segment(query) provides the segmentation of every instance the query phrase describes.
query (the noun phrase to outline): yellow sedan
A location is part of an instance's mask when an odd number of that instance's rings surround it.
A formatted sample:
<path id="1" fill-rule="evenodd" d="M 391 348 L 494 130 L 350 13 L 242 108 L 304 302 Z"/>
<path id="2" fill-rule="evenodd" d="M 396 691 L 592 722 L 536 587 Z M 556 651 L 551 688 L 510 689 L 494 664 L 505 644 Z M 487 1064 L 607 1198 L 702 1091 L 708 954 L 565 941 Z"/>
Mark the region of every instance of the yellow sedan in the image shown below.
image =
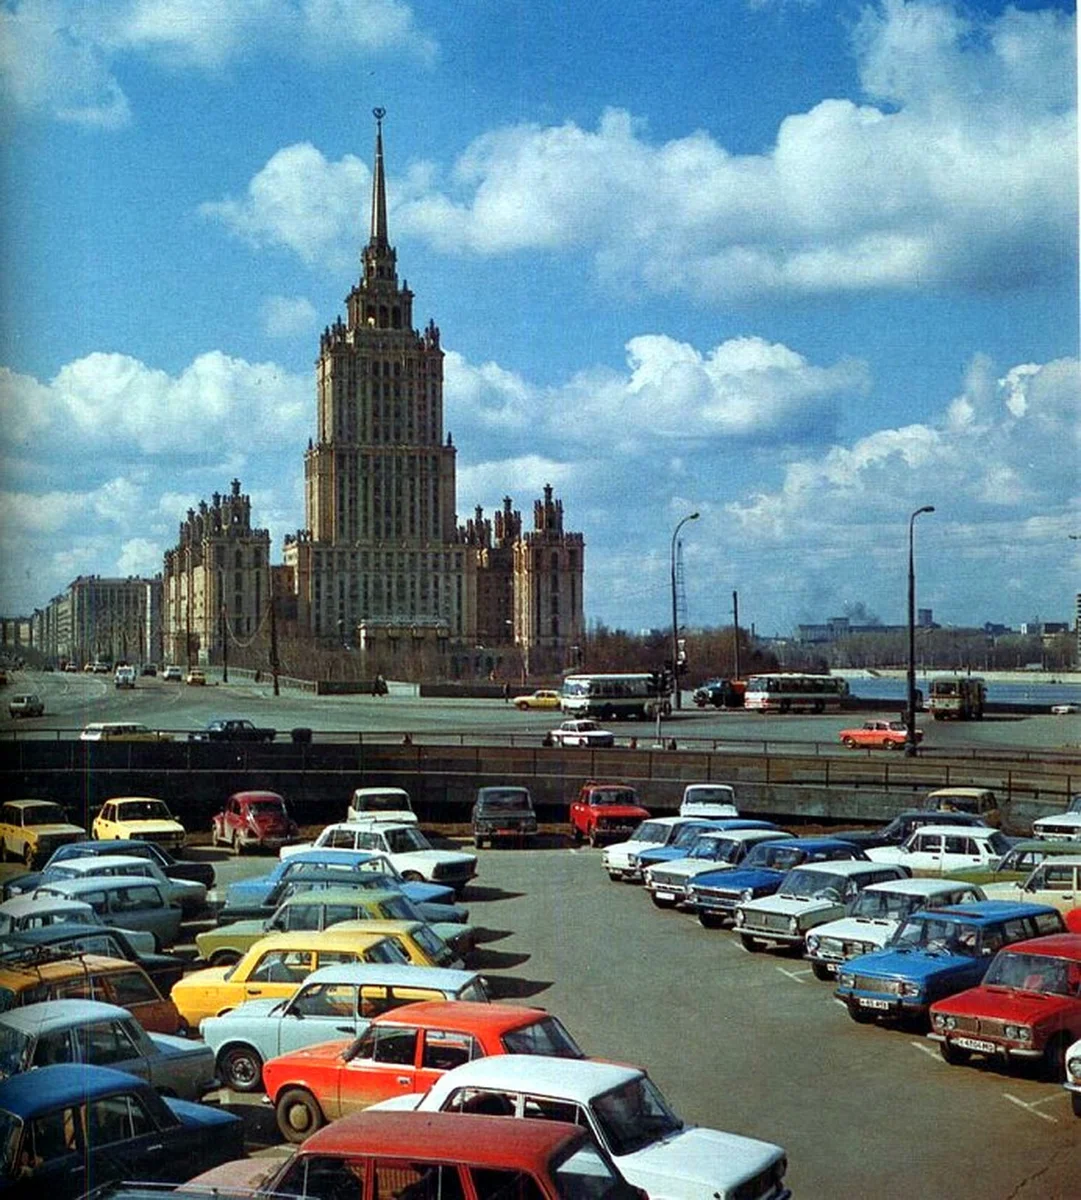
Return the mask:
<path id="1" fill-rule="evenodd" d="M 320 932 L 305 931 L 269 935 L 258 942 L 236 963 L 227 967 L 210 967 L 187 974 L 172 987 L 171 997 L 185 1025 L 194 1031 L 203 1018 L 222 1014 L 245 1002 L 256 999 L 283 999 L 292 995 L 299 983 L 320 966 L 346 962 L 404 963 L 410 961 L 393 939 L 381 932 L 328 930 Z"/>
<path id="2" fill-rule="evenodd" d="M 183 825 L 175 818 L 164 801 L 149 797 L 121 797 L 107 800 L 91 824 L 91 839 L 105 841 L 130 839 L 150 841 L 176 852 L 184 847 L 187 835 Z"/>
<path id="3" fill-rule="evenodd" d="M 560 692 L 553 690 L 539 690 L 527 695 L 517 697 L 514 702 L 516 708 L 523 711 L 537 709 L 559 710 L 560 706 Z"/>

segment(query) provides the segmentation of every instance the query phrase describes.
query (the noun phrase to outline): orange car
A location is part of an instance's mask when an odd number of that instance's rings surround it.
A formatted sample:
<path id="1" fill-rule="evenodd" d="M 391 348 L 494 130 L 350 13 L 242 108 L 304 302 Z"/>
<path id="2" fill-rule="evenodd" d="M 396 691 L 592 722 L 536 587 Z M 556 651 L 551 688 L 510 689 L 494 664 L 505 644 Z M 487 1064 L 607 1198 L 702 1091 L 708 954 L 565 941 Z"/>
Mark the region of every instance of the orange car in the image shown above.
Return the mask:
<path id="1" fill-rule="evenodd" d="M 866 720 L 861 727 L 842 730 L 839 735 L 842 744 L 850 748 L 868 748 L 903 749 L 907 735 L 906 725 L 901 721 L 876 720 Z M 923 732 L 917 729 L 913 733 L 916 743 L 922 740 Z"/>
<path id="2" fill-rule="evenodd" d="M 512 1053 L 581 1058 L 585 1055 L 562 1024 L 542 1008 L 461 1001 L 432 1001 L 406 1005 L 376 1017 L 359 1038 L 318 1044 L 268 1060 L 263 1069 L 264 1088 L 276 1111 L 278 1126 L 286 1140 L 299 1143 L 326 1122 L 401 1094 L 425 1092 L 442 1073 L 477 1057 Z"/>

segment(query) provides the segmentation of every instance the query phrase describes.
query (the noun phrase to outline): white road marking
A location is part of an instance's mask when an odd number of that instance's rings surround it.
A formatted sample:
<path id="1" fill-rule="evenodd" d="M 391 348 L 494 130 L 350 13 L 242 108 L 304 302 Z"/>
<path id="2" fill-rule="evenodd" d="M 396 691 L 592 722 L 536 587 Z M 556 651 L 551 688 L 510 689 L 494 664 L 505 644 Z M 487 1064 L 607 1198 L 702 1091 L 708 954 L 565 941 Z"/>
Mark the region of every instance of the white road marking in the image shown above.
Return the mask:
<path id="1" fill-rule="evenodd" d="M 797 971 L 791 970 L 781 966 L 777 966 L 774 968 L 782 974 L 796 982 L 803 984 L 807 982 L 807 977 L 812 974 L 811 969 L 805 969 Z"/>
<path id="2" fill-rule="evenodd" d="M 1059 1119 L 1048 1114 L 1037 1111 L 1034 1103 L 1028 1103 L 1008 1093 L 1003 1093 L 1004 1098 L 1017 1106 L 1027 1110 L 1034 1115 L 1046 1121 L 1057 1124 Z"/>
<path id="3" fill-rule="evenodd" d="M 910 1045 L 938 1061 L 945 1062 L 941 1058 L 941 1054 L 937 1049 L 922 1042 L 912 1041 Z"/>

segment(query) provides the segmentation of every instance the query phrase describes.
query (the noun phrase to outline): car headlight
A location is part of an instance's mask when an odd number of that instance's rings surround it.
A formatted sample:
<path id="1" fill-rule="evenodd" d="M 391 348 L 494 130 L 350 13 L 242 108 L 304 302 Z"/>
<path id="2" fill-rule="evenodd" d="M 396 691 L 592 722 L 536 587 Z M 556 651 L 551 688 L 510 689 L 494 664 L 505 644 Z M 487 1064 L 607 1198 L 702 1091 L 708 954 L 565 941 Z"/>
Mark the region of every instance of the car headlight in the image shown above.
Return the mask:
<path id="1" fill-rule="evenodd" d="M 853 988 L 855 985 L 855 978 L 854 974 L 848 973 L 841 973 L 838 977 L 839 986 L 849 988 Z"/>
<path id="2" fill-rule="evenodd" d="M 1069 1057 L 1066 1062 L 1066 1069 L 1072 1080 L 1081 1083 L 1081 1053 Z"/>
<path id="3" fill-rule="evenodd" d="M 919 997 L 923 991 L 921 985 L 917 982 L 902 981 L 900 985 L 899 994 L 905 997 Z"/>
<path id="4" fill-rule="evenodd" d="M 745 912 L 741 909 L 737 909 L 734 918 L 734 925 L 739 926 L 745 922 Z"/>
<path id="5" fill-rule="evenodd" d="M 936 1029 L 941 1032 L 952 1030 L 956 1028 L 956 1018 L 951 1015 L 936 1013 L 933 1018 L 933 1022 Z"/>
<path id="6" fill-rule="evenodd" d="M 1004 1032 L 1007 1039 L 1023 1042 L 1030 1042 L 1032 1039 L 1032 1031 L 1029 1027 L 1014 1025 L 1005 1025 Z"/>
<path id="7" fill-rule="evenodd" d="M 788 930 L 790 934 L 795 934 L 799 932 L 799 921 L 797 917 L 790 917 L 788 924 Z"/>
<path id="8" fill-rule="evenodd" d="M 633 853 L 628 855 L 628 866 L 631 868 L 636 868 L 639 864 L 639 859 L 637 855 Z"/>
<path id="9" fill-rule="evenodd" d="M 806 938 L 806 944 L 808 951 L 812 952 L 817 951 L 820 940 L 818 936 L 811 934 Z"/>
<path id="10" fill-rule="evenodd" d="M 754 892 L 753 888 L 745 888 L 741 893 L 740 898 L 741 902 L 746 903 L 754 899 Z"/>

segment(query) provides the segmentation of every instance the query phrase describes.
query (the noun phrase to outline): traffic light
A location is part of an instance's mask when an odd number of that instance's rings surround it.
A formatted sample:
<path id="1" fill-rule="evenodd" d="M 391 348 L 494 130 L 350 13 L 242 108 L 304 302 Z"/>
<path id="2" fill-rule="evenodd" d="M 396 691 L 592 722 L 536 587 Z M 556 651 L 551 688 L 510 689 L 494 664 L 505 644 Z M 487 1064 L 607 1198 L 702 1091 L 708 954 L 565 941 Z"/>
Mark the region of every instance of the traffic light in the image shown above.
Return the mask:
<path id="1" fill-rule="evenodd" d="M 662 680 L 662 673 L 658 671 L 651 671 L 649 679 L 649 695 L 654 696 L 661 694 Z"/>
<path id="2" fill-rule="evenodd" d="M 661 675 L 661 681 L 660 686 L 662 695 L 669 695 L 674 689 L 674 676 L 672 670 L 666 666 Z"/>

